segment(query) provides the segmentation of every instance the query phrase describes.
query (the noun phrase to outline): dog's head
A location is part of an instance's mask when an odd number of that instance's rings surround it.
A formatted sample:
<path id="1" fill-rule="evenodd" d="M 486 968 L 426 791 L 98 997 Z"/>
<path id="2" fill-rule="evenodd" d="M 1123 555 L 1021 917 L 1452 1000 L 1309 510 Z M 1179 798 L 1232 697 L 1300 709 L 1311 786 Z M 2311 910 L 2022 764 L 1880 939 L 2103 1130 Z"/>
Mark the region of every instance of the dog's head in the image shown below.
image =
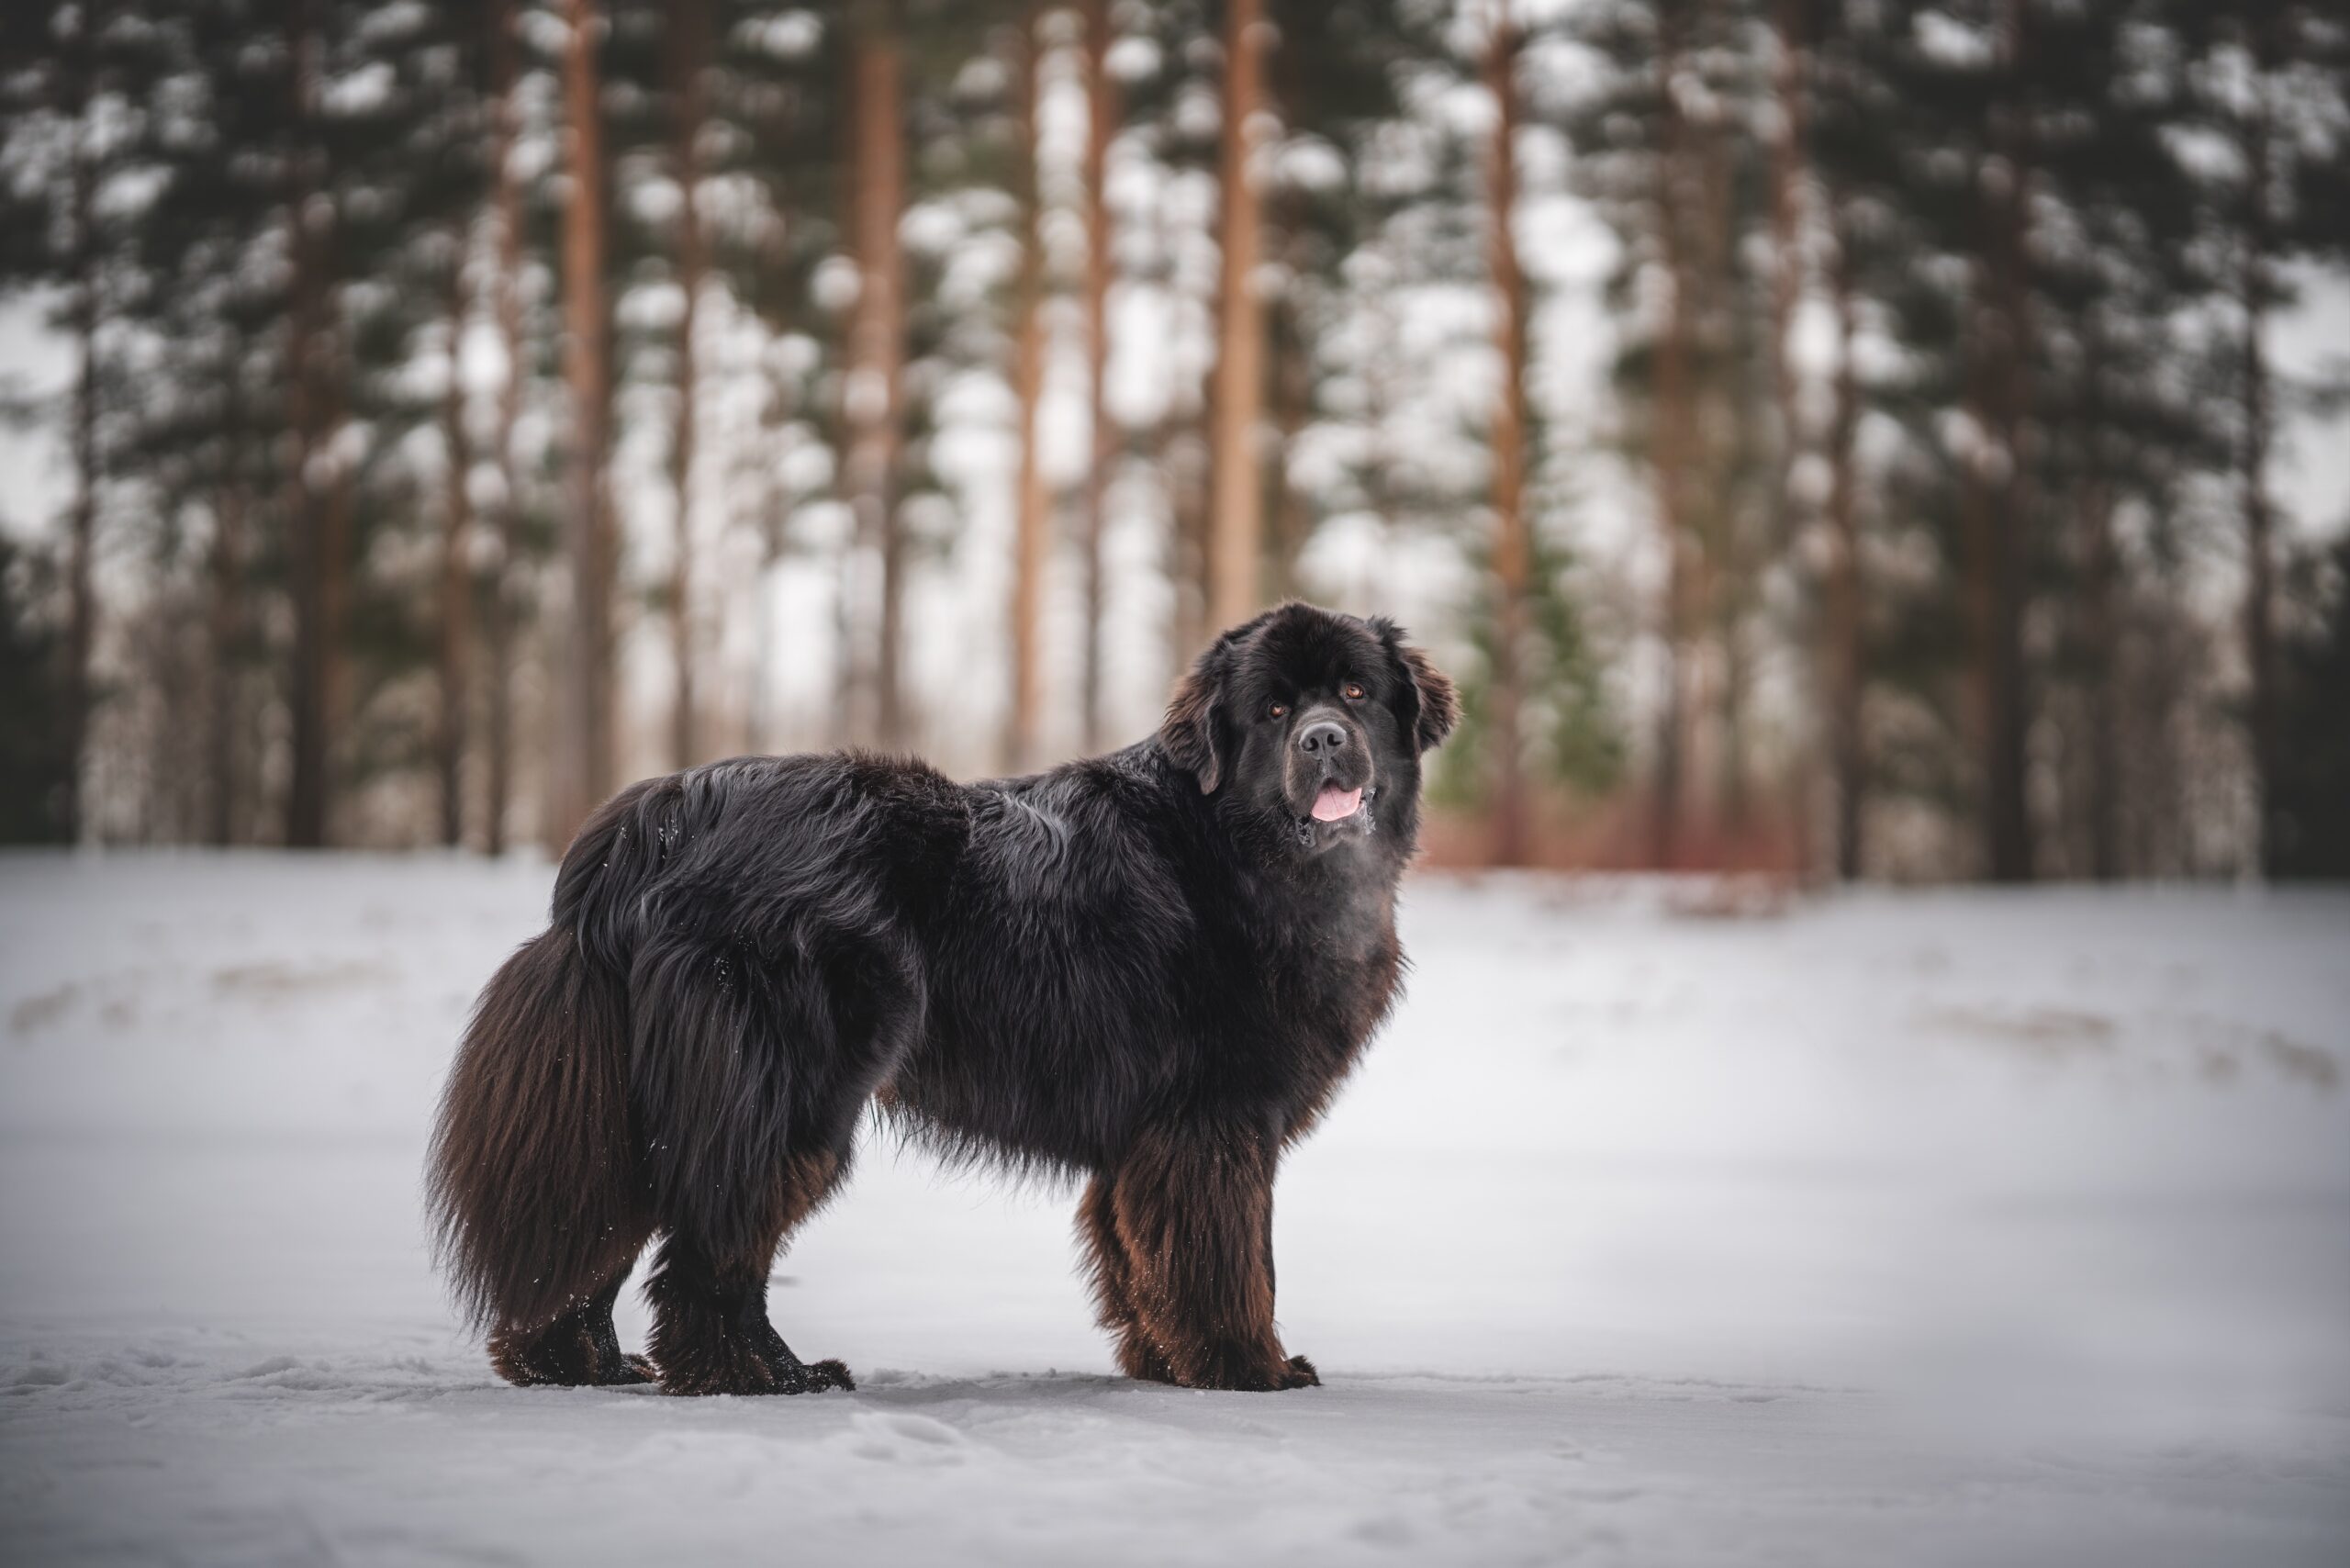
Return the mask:
<path id="1" fill-rule="evenodd" d="M 1421 755 L 1445 738 L 1459 715 L 1452 684 L 1386 619 L 1362 620 L 1292 601 L 1226 632 L 1202 655 L 1173 697 L 1158 734 L 1167 755 L 1225 809 L 1274 831 L 1272 835 L 1309 855 L 1380 840 L 1407 853 L 1416 830 Z"/>

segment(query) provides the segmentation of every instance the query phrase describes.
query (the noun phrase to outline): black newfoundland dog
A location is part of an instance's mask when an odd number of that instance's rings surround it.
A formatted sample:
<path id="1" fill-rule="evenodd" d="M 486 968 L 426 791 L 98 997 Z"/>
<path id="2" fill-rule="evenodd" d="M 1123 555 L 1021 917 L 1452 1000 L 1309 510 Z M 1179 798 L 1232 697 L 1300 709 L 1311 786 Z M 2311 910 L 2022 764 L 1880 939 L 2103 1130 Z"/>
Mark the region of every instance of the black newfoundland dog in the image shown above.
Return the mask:
<path id="1" fill-rule="evenodd" d="M 677 1394 L 766 1394 L 853 1386 L 840 1362 L 800 1361 L 767 1318 L 765 1287 L 778 1248 L 844 1180 L 867 1103 L 950 1151 L 1089 1177 L 1079 1218 L 1100 1315 L 1128 1375 L 1194 1387 L 1262 1391 L 1315 1383 L 1312 1364 L 1285 1351 L 1275 1332 L 1270 1192 L 1281 1151 L 1311 1126 L 1396 997 L 1401 964 L 1393 895 L 1417 832 L 1422 756 L 1455 722 L 1454 689 L 1394 626 L 1291 603 L 1225 633 L 1197 660 L 1153 738 L 1034 777 L 960 786 L 918 762 L 859 755 L 740 758 L 632 785 L 597 812 L 567 851 L 554 890 L 551 927 L 511 957 L 481 995 L 447 1084 L 431 1158 L 428 1192 L 444 1262 L 500 1373 L 517 1383 L 659 1383 Z M 622 1280 L 657 1232 L 650 1362 L 620 1350 L 610 1313 Z"/>

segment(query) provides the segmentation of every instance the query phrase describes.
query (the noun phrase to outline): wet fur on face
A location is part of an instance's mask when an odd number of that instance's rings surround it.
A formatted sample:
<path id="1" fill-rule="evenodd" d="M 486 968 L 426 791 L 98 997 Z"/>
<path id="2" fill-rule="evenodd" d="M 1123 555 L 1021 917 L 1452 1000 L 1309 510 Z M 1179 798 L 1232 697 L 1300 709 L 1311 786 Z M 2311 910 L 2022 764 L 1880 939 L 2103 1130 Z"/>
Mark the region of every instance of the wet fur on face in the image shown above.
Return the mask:
<path id="1" fill-rule="evenodd" d="M 1458 718 L 1452 687 L 1393 625 L 1291 604 L 1221 635 L 1180 685 L 1158 734 L 1122 751 L 1024 778 L 959 786 L 917 761 L 857 755 L 740 758 L 630 786 L 585 825 L 557 875 L 551 927 L 515 954 L 486 988 L 451 1071 L 427 1177 L 442 1261 L 501 1372 L 517 1382 L 626 1383 L 653 1373 L 673 1393 L 791 1393 L 852 1384 L 839 1362 L 800 1361 L 766 1317 L 767 1268 L 790 1232 L 840 1188 L 868 1103 L 949 1157 L 1083 1179 L 1079 1221 L 1100 1317 L 1129 1374 L 1199 1387 L 1274 1389 L 1317 1381 L 1274 1331 L 1270 1190 L 1281 1151 L 1315 1121 L 1396 996 L 1394 891 L 1417 834 L 1422 759 Z M 618 1282 L 656 1237 L 651 1363 L 621 1353 L 609 1319 Z"/>

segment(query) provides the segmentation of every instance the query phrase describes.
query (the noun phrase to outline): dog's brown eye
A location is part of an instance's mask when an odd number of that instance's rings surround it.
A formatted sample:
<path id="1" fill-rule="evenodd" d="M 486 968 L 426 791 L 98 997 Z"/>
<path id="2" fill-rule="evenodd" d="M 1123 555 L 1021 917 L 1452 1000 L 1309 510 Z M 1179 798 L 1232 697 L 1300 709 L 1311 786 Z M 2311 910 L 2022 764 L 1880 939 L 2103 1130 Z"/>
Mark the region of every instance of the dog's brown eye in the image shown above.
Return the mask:
<path id="1" fill-rule="evenodd" d="M 1268 711 L 1270 718 L 1279 719 L 1285 717 L 1290 711 L 1288 705 L 1277 702 L 1270 705 Z"/>
<path id="2" fill-rule="evenodd" d="M 1365 689 L 1360 682 L 1347 682 L 1343 689 L 1344 695 L 1349 701 L 1359 701 L 1366 696 Z"/>

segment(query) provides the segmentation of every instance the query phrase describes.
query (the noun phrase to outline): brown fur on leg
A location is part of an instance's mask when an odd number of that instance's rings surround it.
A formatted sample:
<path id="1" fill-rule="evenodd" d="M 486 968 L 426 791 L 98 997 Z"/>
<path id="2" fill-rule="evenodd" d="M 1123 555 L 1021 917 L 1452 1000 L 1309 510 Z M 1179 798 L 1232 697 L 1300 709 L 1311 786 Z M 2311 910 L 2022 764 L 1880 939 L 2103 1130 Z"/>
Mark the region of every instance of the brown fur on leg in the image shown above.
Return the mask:
<path id="1" fill-rule="evenodd" d="M 1270 1246 L 1273 1153 L 1263 1139 L 1247 1131 L 1214 1126 L 1152 1129 L 1136 1140 L 1113 1179 L 1110 1202 L 1113 1228 L 1126 1261 L 1125 1288 L 1140 1333 L 1179 1385 L 1203 1388 L 1270 1391 L 1318 1383 L 1311 1364 L 1286 1355 L 1275 1331 Z"/>
<path id="2" fill-rule="evenodd" d="M 1116 1231 L 1111 1178 L 1097 1175 L 1088 1184 L 1079 1208 L 1078 1229 L 1086 1251 L 1086 1264 L 1099 1323 L 1116 1338 L 1116 1361 L 1124 1374 L 1137 1380 L 1173 1383 L 1175 1376 L 1142 1328 L 1130 1294 L 1130 1264 Z"/>
<path id="3" fill-rule="evenodd" d="M 627 1272 L 624 1266 L 588 1301 L 537 1329 L 505 1327 L 492 1332 L 487 1346 L 493 1368 L 504 1379 L 519 1385 L 602 1386 L 633 1384 L 653 1381 L 652 1367 L 643 1358 L 625 1355 L 619 1345 L 611 1310 Z"/>
<path id="4" fill-rule="evenodd" d="M 665 1392 L 686 1395 L 794 1394 L 833 1388 L 854 1390 L 854 1379 L 840 1361 L 800 1361 L 772 1325 L 765 1310 L 767 1275 L 775 1255 L 789 1235 L 834 1191 L 845 1170 L 845 1160 L 829 1151 L 789 1159 L 767 1197 L 771 1219 L 764 1242 L 730 1256 L 714 1257 L 691 1238 L 674 1233 L 663 1244 L 659 1267 L 646 1288 L 656 1312 L 650 1350 Z"/>

